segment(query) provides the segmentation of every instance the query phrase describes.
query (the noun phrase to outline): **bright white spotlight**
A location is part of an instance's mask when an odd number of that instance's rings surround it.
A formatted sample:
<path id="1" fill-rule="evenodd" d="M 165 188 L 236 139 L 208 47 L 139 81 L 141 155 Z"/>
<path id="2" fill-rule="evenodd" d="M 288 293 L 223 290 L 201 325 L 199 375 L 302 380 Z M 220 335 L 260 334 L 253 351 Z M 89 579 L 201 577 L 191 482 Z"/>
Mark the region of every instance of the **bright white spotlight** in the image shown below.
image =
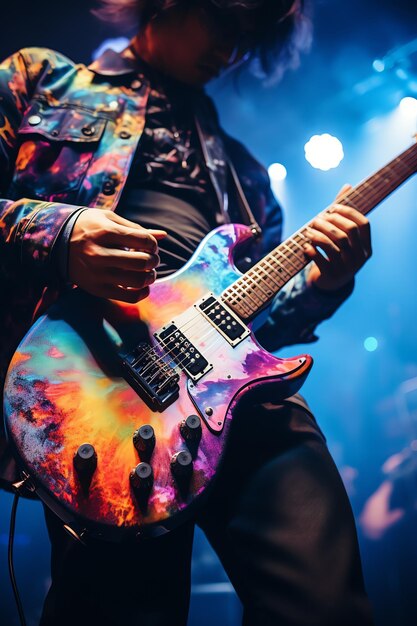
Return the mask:
<path id="1" fill-rule="evenodd" d="M 375 337 L 372 336 L 368 337 L 364 340 L 364 348 L 369 352 L 374 352 L 378 347 L 378 341 Z"/>
<path id="2" fill-rule="evenodd" d="M 377 72 L 379 73 L 384 71 L 385 69 L 385 65 L 384 61 L 380 59 L 376 59 L 373 63 L 373 69 Z"/>
<path id="3" fill-rule="evenodd" d="M 304 146 L 306 160 L 315 168 L 325 171 L 337 167 L 344 157 L 343 146 L 339 139 L 327 133 L 313 136 Z"/>
<path id="4" fill-rule="evenodd" d="M 268 168 L 268 173 L 272 182 L 279 182 L 283 181 L 286 177 L 287 175 L 287 171 L 284 165 L 283 165 L 279 163 L 272 163 Z"/>
<path id="5" fill-rule="evenodd" d="M 401 99 L 399 106 L 402 113 L 408 117 L 412 117 L 417 116 L 417 99 L 413 97 L 405 97 Z"/>

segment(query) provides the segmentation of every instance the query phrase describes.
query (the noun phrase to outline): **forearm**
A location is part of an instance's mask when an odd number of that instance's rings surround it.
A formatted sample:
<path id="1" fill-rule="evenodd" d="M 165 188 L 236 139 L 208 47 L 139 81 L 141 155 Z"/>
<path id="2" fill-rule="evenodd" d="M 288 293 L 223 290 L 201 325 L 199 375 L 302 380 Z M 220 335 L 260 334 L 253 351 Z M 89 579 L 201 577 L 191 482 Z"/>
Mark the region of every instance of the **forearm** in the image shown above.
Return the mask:
<path id="1" fill-rule="evenodd" d="M 58 276 L 57 264 L 53 262 L 56 243 L 62 230 L 70 218 L 84 209 L 83 207 L 67 204 L 34 200 L 24 198 L 17 201 L 5 199 L 0 199 L 0 255 L 2 271 L 8 275 L 12 274 L 17 271 L 24 271 L 43 278 L 45 282 L 54 276 Z"/>

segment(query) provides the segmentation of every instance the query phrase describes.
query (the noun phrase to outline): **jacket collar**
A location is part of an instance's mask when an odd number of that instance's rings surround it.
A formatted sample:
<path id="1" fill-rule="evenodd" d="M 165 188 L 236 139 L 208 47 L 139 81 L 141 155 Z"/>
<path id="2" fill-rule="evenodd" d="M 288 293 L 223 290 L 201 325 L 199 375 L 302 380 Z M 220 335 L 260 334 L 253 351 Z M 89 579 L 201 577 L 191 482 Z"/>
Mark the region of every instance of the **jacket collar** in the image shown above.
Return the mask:
<path id="1" fill-rule="evenodd" d="M 112 49 L 107 49 L 92 63 L 88 67 L 90 70 L 99 75 L 108 76 L 120 76 L 137 73 L 137 67 L 136 60 L 130 45 L 121 52 L 117 52 Z"/>

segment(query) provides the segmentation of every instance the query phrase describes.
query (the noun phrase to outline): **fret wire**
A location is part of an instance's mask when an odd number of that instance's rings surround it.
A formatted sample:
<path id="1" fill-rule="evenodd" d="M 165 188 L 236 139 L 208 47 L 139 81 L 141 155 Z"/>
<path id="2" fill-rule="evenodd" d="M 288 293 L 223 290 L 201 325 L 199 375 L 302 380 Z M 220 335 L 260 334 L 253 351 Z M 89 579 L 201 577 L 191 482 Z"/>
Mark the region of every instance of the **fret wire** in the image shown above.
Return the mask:
<path id="1" fill-rule="evenodd" d="M 236 302 L 234 306 L 242 308 L 245 314 L 250 316 L 252 314 L 252 310 L 251 309 L 247 304 L 245 300 L 241 298 L 241 300 Z M 231 304 L 229 305 L 233 307 L 233 303 L 228 300 L 227 295 L 225 299 L 227 304 Z"/>
<path id="2" fill-rule="evenodd" d="M 253 301 L 256 307 L 259 305 L 257 303 L 245 287 L 242 287 L 242 294 L 244 294 L 244 296 L 243 296 L 246 302 L 247 302 L 248 299 Z M 250 303 L 248 305 L 250 308 Z M 241 278 L 244 278 L 245 274 L 244 276 Z"/>
<path id="3" fill-rule="evenodd" d="M 251 275 L 251 273 L 253 270 L 256 276 L 256 278 L 260 281 L 255 283 L 258 287 L 258 284 L 261 290 L 262 290 L 265 295 L 266 299 L 269 299 L 271 296 L 271 294 L 264 290 L 263 285 L 262 287 L 262 282 L 266 282 L 266 281 L 265 277 L 261 276 L 257 271 L 251 268 L 247 274 L 247 275 Z M 270 290 L 270 286 L 268 284 L 266 289 Z M 256 280 L 251 277 L 251 280 Z"/>
<path id="4" fill-rule="evenodd" d="M 278 271 L 281 275 L 283 273 L 288 275 L 289 276 L 288 280 L 291 278 L 292 274 L 285 269 L 282 265 L 281 261 L 273 256 L 276 254 L 280 254 L 282 257 L 283 255 L 279 250 L 279 245 L 276 249 L 271 252 L 269 256 L 273 262 L 274 261 L 278 266 Z"/>
<path id="5" fill-rule="evenodd" d="M 266 257 L 261 261 L 268 264 L 272 270 L 272 276 L 275 276 L 276 268 L 270 263 L 269 262 L 267 257 Z M 277 283 L 278 285 L 278 290 L 282 288 L 283 284 Z M 279 279 L 279 276 L 276 277 Z"/>
<path id="6" fill-rule="evenodd" d="M 311 224 L 313 220 L 304 227 L 295 233 L 292 238 L 283 242 L 261 260 L 246 274 L 240 278 L 223 293 L 225 297 L 236 301 L 234 305 L 244 311 L 245 315 L 251 315 L 260 307 L 247 291 L 248 286 L 263 305 L 263 299 L 254 292 L 253 285 L 260 288 L 265 295 L 269 298 L 264 289 L 262 283 L 277 293 L 284 284 L 310 262 L 306 259 L 302 259 L 290 246 L 295 244 L 302 252 L 304 247 L 295 239 L 297 237 L 310 243 L 310 239 L 305 235 L 305 229 Z M 413 145 L 377 172 L 360 183 L 341 197 L 337 203 L 355 206 L 364 216 L 413 174 L 417 172 L 417 143 Z M 288 270 L 276 256 L 283 258 L 293 269 Z M 332 205 L 325 209 L 322 213 L 330 212 Z M 256 282 L 253 273 L 259 279 L 260 283 Z M 289 255 L 295 257 L 297 264 L 293 261 Z M 267 273 L 265 265 L 272 271 Z M 299 263 L 303 267 L 296 267 Z M 258 272 L 263 271 L 264 276 Z M 236 302 L 239 296 L 240 301 Z"/>
<path id="7" fill-rule="evenodd" d="M 272 281 L 278 288 L 279 289 L 282 287 L 274 279 L 274 270 L 272 273 L 268 273 L 266 269 L 262 266 L 262 263 L 267 262 L 265 259 L 262 259 L 259 263 L 259 265 L 261 268 L 265 273 L 268 279 L 268 280 L 272 280 Z M 268 263 L 272 270 L 273 269 L 271 265 Z"/>
<path id="8" fill-rule="evenodd" d="M 294 242 L 303 253 L 304 255 L 304 247 L 303 249 L 302 245 L 295 241 L 295 236 L 293 237 L 294 241 Z"/>
<path id="9" fill-rule="evenodd" d="M 389 195 L 386 191 L 387 183 L 382 179 L 381 172 L 367 179 L 356 188 L 347 193 L 340 201 L 346 200 L 349 201 L 355 196 L 364 200 L 367 202 L 373 197 L 375 197 L 376 193 L 380 196 L 382 191 L 385 192 L 384 195 Z M 390 188 L 394 184 L 394 188 L 402 182 L 413 173 L 414 168 L 413 166 L 407 176 L 401 175 L 401 179 L 405 179 L 399 181 L 394 179 L 391 181 Z M 365 186 L 364 183 L 369 187 L 369 192 L 361 188 Z M 370 184 L 370 181 L 377 181 L 376 183 Z"/>
<path id="10" fill-rule="evenodd" d="M 258 287 L 258 283 L 255 280 L 250 274 L 250 271 L 244 275 L 244 278 L 251 281 L 255 286 L 255 288 Z M 262 304 L 262 299 L 256 294 L 256 290 L 255 292 L 255 297 L 260 299 L 260 300 Z M 261 286 L 262 292 L 263 290 Z"/>
<path id="11" fill-rule="evenodd" d="M 371 200 L 371 203 L 375 203 L 374 206 L 380 202 L 381 194 L 382 191 L 382 199 L 414 173 L 417 163 L 417 153 L 413 156 L 412 163 L 409 164 L 404 154 L 396 158 L 401 160 L 402 162 L 406 162 L 409 168 L 408 172 L 399 176 L 395 179 L 392 179 L 390 183 L 386 183 L 384 177 L 386 173 L 392 170 L 392 163 L 387 166 L 361 183 L 355 188 L 346 194 L 341 200 L 349 201 L 355 196 L 364 200 L 368 205 Z M 370 187 L 370 193 L 362 189 L 365 183 Z M 393 188 L 387 192 L 387 186 L 388 186 Z M 415 150 L 416 146 L 415 145 L 411 147 Z M 370 181 L 377 181 L 375 182 L 370 184 Z M 375 202 L 375 196 L 378 200 Z"/>
<path id="12" fill-rule="evenodd" d="M 283 257 L 284 257 L 284 260 L 287 260 L 294 269 L 298 269 L 292 262 L 292 261 L 288 259 L 288 258 L 278 247 L 277 250 L 279 254 Z"/>
<path id="13" fill-rule="evenodd" d="M 295 250 L 290 247 L 292 243 L 292 239 L 288 240 L 282 244 L 285 248 L 289 250 L 292 255 L 293 255 L 298 263 L 301 263 L 301 268 L 300 266 L 299 271 L 301 270 L 303 265 L 304 265 L 305 258 L 300 258 L 299 254 L 299 250 Z M 297 263 L 296 266 L 297 268 Z"/>

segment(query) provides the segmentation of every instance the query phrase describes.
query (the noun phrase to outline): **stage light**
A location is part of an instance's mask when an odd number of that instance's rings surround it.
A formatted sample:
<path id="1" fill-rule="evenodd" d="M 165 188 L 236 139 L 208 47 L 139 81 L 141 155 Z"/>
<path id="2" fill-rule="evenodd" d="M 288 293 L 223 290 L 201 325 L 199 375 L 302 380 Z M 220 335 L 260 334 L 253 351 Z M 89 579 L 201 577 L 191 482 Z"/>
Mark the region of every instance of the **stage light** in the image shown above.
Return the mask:
<path id="1" fill-rule="evenodd" d="M 268 173 L 270 177 L 271 181 L 275 183 L 283 181 L 286 177 L 287 175 L 287 171 L 284 165 L 283 165 L 279 163 L 272 163 L 268 168 Z"/>
<path id="2" fill-rule="evenodd" d="M 364 341 L 364 348 L 369 352 L 371 352 L 375 351 L 378 347 L 378 341 L 375 337 L 369 336 L 371 337 L 367 337 Z"/>
<path id="3" fill-rule="evenodd" d="M 403 114 L 410 117 L 417 116 L 417 99 L 413 97 L 405 97 L 403 98 L 402 98 L 399 104 L 400 109 Z"/>
<path id="4" fill-rule="evenodd" d="M 312 136 L 308 142 L 304 146 L 306 160 L 315 168 L 325 171 L 337 167 L 344 157 L 343 146 L 339 139 L 327 133 L 324 134 Z"/>
<path id="5" fill-rule="evenodd" d="M 385 65 L 384 61 L 380 59 L 376 59 L 373 63 L 373 69 L 377 72 L 379 73 L 384 71 L 385 69 Z"/>

